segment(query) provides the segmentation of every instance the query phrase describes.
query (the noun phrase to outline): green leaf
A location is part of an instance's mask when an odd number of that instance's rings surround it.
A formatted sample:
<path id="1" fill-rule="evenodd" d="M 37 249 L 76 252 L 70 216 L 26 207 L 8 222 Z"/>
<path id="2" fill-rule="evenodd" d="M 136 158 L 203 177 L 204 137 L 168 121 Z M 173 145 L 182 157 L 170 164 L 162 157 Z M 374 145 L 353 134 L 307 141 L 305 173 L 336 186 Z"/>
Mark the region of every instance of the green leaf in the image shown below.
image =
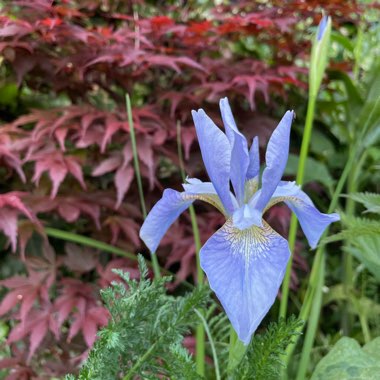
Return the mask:
<path id="1" fill-rule="evenodd" d="M 357 341 L 350 338 L 344 337 L 338 341 L 330 352 L 318 364 L 311 378 L 311 380 L 370 380 L 379 380 L 380 366 L 379 356 L 380 348 L 380 338 L 375 339 L 366 346 L 361 348 Z M 377 351 L 377 355 L 373 353 Z"/>
<path id="2" fill-rule="evenodd" d="M 335 182 L 328 170 L 325 164 L 310 157 L 309 156 L 306 162 L 304 181 L 304 185 L 305 184 L 316 181 L 326 186 L 327 189 L 330 190 L 334 187 Z M 298 169 L 298 165 L 299 157 L 293 154 L 290 154 L 285 172 L 285 175 L 290 175 L 295 176 Z"/>
<path id="3" fill-rule="evenodd" d="M 367 210 L 366 212 L 376 213 L 380 213 L 380 194 L 374 193 L 364 192 L 366 193 L 352 193 L 347 196 L 357 202 L 361 203 L 365 206 Z"/>
<path id="4" fill-rule="evenodd" d="M 380 235 L 370 235 L 368 236 L 359 236 L 354 239 L 352 243 L 352 246 L 347 248 L 348 251 L 356 257 L 359 261 L 363 263 L 368 270 L 373 274 L 378 281 L 380 281 Z"/>
<path id="5" fill-rule="evenodd" d="M 9 105 L 7 106 L 14 104 L 16 99 L 18 95 L 18 88 L 16 83 L 7 83 L 0 87 L 0 104 L 3 105 Z"/>
<path id="6" fill-rule="evenodd" d="M 335 31 L 332 31 L 331 34 L 331 40 L 332 42 L 336 42 L 342 46 L 344 48 L 352 53 L 354 52 L 354 46 L 351 41 L 350 39 Z"/>

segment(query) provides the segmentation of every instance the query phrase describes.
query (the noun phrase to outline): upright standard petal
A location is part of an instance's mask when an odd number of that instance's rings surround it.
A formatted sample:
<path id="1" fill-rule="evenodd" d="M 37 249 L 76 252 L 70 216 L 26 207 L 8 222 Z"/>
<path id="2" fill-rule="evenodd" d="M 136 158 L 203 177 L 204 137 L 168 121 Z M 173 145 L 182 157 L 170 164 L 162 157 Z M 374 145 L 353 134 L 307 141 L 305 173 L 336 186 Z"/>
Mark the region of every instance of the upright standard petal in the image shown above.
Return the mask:
<path id="1" fill-rule="evenodd" d="M 317 40 L 320 41 L 323 37 L 326 27 L 328 23 L 328 16 L 323 16 L 323 17 L 320 22 L 318 27 Z"/>
<path id="2" fill-rule="evenodd" d="M 287 111 L 274 131 L 271 136 L 268 143 L 266 153 L 266 167 L 262 176 L 262 183 L 260 196 L 257 198 L 254 206 L 258 210 L 262 212 L 272 196 L 281 179 L 287 163 L 289 151 L 289 145 L 290 131 L 294 115 L 294 111 Z"/>
<path id="3" fill-rule="evenodd" d="M 200 251 L 201 268 L 206 272 L 210 286 L 214 291 L 222 304 L 239 338 L 244 344 L 248 344 L 252 335 L 274 302 L 285 272 L 290 254 L 287 241 L 279 235 L 265 223 L 263 228 L 253 227 L 242 231 L 234 227 L 230 218 L 206 243 Z"/>
<path id="4" fill-rule="evenodd" d="M 279 202 L 285 202 L 292 211 L 296 214 L 305 235 L 311 247 L 315 248 L 324 230 L 333 222 L 340 220 L 338 213 L 326 214 L 319 212 L 305 192 L 303 192 L 295 182 L 288 182 L 284 181 L 279 184 L 267 208 Z"/>
<path id="5" fill-rule="evenodd" d="M 231 166 L 230 177 L 235 193 L 235 194 L 240 206 L 244 201 L 244 195 L 246 175 L 249 164 L 249 159 L 247 141 L 244 135 L 240 133 L 236 125 L 230 106 L 227 98 L 222 98 L 219 103 L 226 134 L 231 146 Z"/>
<path id="6" fill-rule="evenodd" d="M 151 251 L 151 252 L 155 252 L 163 236 L 169 228 L 179 216 L 184 211 L 191 205 L 196 198 L 194 197 L 190 197 L 185 193 L 181 193 L 171 189 L 166 189 L 162 197 L 154 206 L 149 213 L 140 230 L 140 237 Z"/>
<path id="7" fill-rule="evenodd" d="M 249 165 L 247 170 L 246 179 L 249 180 L 254 178 L 258 176 L 259 175 L 260 167 L 259 145 L 259 141 L 257 135 L 253 140 L 252 144 L 249 151 Z"/>
<path id="8" fill-rule="evenodd" d="M 218 195 L 229 215 L 233 213 L 234 207 L 229 187 L 231 155 L 231 147 L 227 137 L 213 122 L 201 108 L 198 112 L 192 110 L 192 114 L 205 167 Z"/>

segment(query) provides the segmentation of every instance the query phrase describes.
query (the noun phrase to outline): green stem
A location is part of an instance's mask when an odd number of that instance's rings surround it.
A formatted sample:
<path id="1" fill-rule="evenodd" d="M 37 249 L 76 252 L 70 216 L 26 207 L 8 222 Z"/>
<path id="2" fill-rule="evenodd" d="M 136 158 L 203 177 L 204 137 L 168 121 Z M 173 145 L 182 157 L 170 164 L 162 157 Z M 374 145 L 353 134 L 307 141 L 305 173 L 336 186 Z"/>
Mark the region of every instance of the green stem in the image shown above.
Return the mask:
<path id="1" fill-rule="evenodd" d="M 312 130 L 315 109 L 316 97 L 314 96 L 309 96 L 306 119 L 299 160 L 296 180 L 297 184 L 302 185 L 303 183 L 305 170 Z M 282 287 L 282 295 L 280 305 L 280 318 L 286 318 L 289 294 L 293 257 L 296 239 L 298 221 L 294 213 L 291 218 L 289 233 L 289 246 L 291 254 L 287 267 Z"/>
<path id="2" fill-rule="evenodd" d="M 212 352 L 214 363 L 216 380 L 220 380 L 221 379 L 220 375 L 219 364 L 217 355 L 213 339 L 206 320 L 203 316 L 202 313 L 195 309 L 195 312 L 201 320 L 208 337 L 210 344 Z"/>
<path id="3" fill-rule="evenodd" d="M 342 326 L 343 334 L 348 336 L 350 333 L 353 321 L 349 312 L 349 307 L 350 299 L 349 295 L 351 290 L 353 286 L 353 257 L 347 250 L 343 249 L 343 282 L 344 294 L 346 295 L 346 299 L 343 303 Z M 347 193 L 350 194 L 356 191 L 357 187 L 356 176 L 356 169 L 354 164 L 348 179 Z M 346 204 L 346 215 L 350 216 L 354 214 L 355 210 L 355 202 L 349 197 Z"/>
<path id="4" fill-rule="evenodd" d="M 199 323 L 196 327 L 196 363 L 197 373 L 203 377 L 205 373 L 205 332 L 203 324 Z M 202 269 L 200 265 L 200 259 L 199 254 L 201 247 L 200 235 L 194 207 L 191 205 L 189 209 L 192 227 L 194 239 L 196 254 L 197 282 L 198 284 L 202 284 L 204 281 L 204 274 Z M 184 167 L 183 156 L 181 145 L 181 126 L 180 122 L 177 122 L 177 148 L 178 152 L 179 162 L 180 171 L 183 182 L 185 182 L 186 178 Z"/>
<path id="5" fill-rule="evenodd" d="M 128 122 L 130 131 L 130 135 L 132 148 L 134 165 L 135 173 L 137 181 L 138 189 L 143 217 L 145 220 L 147 214 L 144 196 L 141 177 L 138 157 L 136 141 L 133 119 L 132 114 L 132 109 L 129 94 L 126 94 L 126 107 L 128 118 Z M 156 278 L 161 277 L 160 268 L 158 262 L 157 257 L 155 253 L 151 252 L 151 258 L 153 269 L 154 274 Z"/>
<path id="6" fill-rule="evenodd" d="M 315 292 L 314 301 L 312 305 L 310 313 L 310 317 L 308 321 L 308 329 L 305 338 L 303 349 L 300 360 L 298 368 L 296 380 L 304 380 L 305 378 L 309 363 L 309 354 L 313 348 L 315 334 L 317 330 L 320 313 L 320 309 L 322 304 L 322 300 L 323 292 L 322 292 L 324 276 L 325 268 L 325 259 L 323 254 L 321 260 L 320 273 L 318 277 L 318 281 Z"/>

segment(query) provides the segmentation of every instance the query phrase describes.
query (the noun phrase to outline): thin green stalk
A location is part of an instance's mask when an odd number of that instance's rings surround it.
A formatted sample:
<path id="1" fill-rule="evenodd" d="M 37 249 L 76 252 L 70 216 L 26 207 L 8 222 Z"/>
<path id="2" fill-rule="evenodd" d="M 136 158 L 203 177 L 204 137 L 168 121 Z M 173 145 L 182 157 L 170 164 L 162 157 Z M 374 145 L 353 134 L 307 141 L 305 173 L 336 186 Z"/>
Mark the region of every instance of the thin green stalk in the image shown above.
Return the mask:
<path id="1" fill-rule="evenodd" d="M 216 380 L 220 380 L 221 379 L 220 375 L 219 364 L 217 355 L 213 339 L 206 320 L 203 316 L 202 313 L 195 309 L 195 311 L 198 316 L 201 320 L 208 337 L 209 342 L 211 347 L 214 363 Z"/>
<path id="2" fill-rule="evenodd" d="M 347 250 L 343 249 L 343 275 L 342 277 L 344 292 L 346 296 L 346 299 L 343 304 L 342 322 L 342 326 L 343 334 L 348 336 L 351 330 L 353 321 L 349 311 L 349 307 L 350 299 L 349 295 L 351 290 L 353 286 L 353 257 Z M 357 172 L 355 165 L 352 170 L 348 179 L 347 192 L 349 194 L 356 192 L 357 188 L 356 174 Z M 348 198 L 346 205 L 346 215 L 350 216 L 354 214 L 355 210 L 355 203 L 352 198 Z"/>
<path id="3" fill-rule="evenodd" d="M 196 363 L 197 373 L 203 377 L 205 373 L 205 332 L 203 324 L 199 323 L 196 327 Z M 199 254 L 201 247 L 200 235 L 194 207 L 191 205 L 189 209 L 192 227 L 194 239 L 196 254 L 197 280 L 198 285 L 204 283 L 204 274 L 202 269 L 200 265 L 200 259 Z M 184 167 L 182 148 L 181 141 L 181 126 L 180 122 L 177 122 L 177 145 L 179 161 L 179 165 L 182 179 L 185 183 L 186 177 Z"/>
<path id="4" fill-rule="evenodd" d="M 132 148 L 134 165 L 135 173 L 137 181 L 138 189 L 143 217 L 145 220 L 147 214 L 144 196 L 140 171 L 138 156 L 137 149 L 135 132 L 132 114 L 132 109 L 129 94 L 126 94 L 126 107 L 128 118 L 128 122 L 130 131 L 130 135 Z M 157 278 L 161 277 L 160 268 L 158 262 L 157 257 L 155 253 L 151 253 L 151 258 L 154 274 Z"/>
<path id="5" fill-rule="evenodd" d="M 68 241 L 86 246 L 127 258 L 132 260 L 137 261 L 137 256 L 133 253 L 125 251 L 122 249 L 95 239 L 94 239 L 74 233 L 48 227 L 47 226 L 44 230 L 47 236 L 48 236 L 66 241 Z M 164 274 L 174 276 L 173 273 L 163 268 Z M 194 287 L 189 283 L 184 280 L 183 284 L 190 288 Z M 147 260 L 146 262 L 149 268 L 154 268 L 151 262 Z"/>
<path id="6" fill-rule="evenodd" d="M 312 130 L 315 109 L 316 97 L 314 96 L 309 96 L 306 119 L 299 160 L 296 180 L 297 184 L 302 185 L 303 183 L 305 170 Z M 289 246 L 291 254 L 287 267 L 282 287 L 282 295 L 280 305 L 280 318 L 286 318 L 289 294 L 291 274 L 292 264 L 296 238 L 298 221 L 295 215 L 293 213 L 291 220 L 289 232 Z"/>
<path id="7" fill-rule="evenodd" d="M 246 351 L 248 346 L 245 346 L 238 338 L 237 334 L 231 324 L 230 331 L 229 353 L 228 364 L 228 369 L 227 367 L 228 372 L 231 372 L 238 366 L 242 359 Z"/>
<path id="8" fill-rule="evenodd" d="M 302 352 L 297 372 L 296 380 L 304 380 L 305 378 L 309 363 L 309 357 L 307 356 L 311 351 L 313 347 L 315 334 L 318 327 L 318 323 L 320 314 L 320 310 L 322 303 L 322 298 L 323 292 L 322 292 L 324 276 L 325 268 L 325 259 L 323 255 L 321 261 L 320 274 L 318 277 L 318 281 L 315 292 L 314 301 L 310 313 L 310 317 L 308 321 L 308 329 L 305 337 L 304 346 L 305 349 Z"/>
<path id="9" fill-rule="evenodd" d="M 128 372 L 123 378 L 122 380 L 131 380 L 135 374 L 135 373 L 137 370 L 151 354 L 154 350 L 159 340 L 150 346 L 150 347 L 145 353 L 144 355 L 139 358 L 139 359 Z"/>

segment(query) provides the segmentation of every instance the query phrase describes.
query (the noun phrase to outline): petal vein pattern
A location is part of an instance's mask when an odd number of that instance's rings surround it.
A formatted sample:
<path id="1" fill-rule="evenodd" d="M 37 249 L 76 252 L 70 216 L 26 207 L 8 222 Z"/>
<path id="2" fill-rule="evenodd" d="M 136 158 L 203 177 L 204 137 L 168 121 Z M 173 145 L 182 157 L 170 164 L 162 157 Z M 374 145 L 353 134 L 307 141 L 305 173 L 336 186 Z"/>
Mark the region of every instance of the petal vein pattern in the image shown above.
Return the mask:
<path id="1" fill-rule="evenodd" d="M 234 227 L 230 218 L 206 243 L 201 250 L 200 255 L 201 266 L 208 278 L 211 287 L 222 304 L 239 338 L 243 343 L 248 344 L 252 335 L 274 302 L 280 285 L 282 281 L 290 254 L 287 241 L 279 235 L 264 221 L 264 227 L 260 228 L 255 226 L 245 230 L 240 230 Z"/>

